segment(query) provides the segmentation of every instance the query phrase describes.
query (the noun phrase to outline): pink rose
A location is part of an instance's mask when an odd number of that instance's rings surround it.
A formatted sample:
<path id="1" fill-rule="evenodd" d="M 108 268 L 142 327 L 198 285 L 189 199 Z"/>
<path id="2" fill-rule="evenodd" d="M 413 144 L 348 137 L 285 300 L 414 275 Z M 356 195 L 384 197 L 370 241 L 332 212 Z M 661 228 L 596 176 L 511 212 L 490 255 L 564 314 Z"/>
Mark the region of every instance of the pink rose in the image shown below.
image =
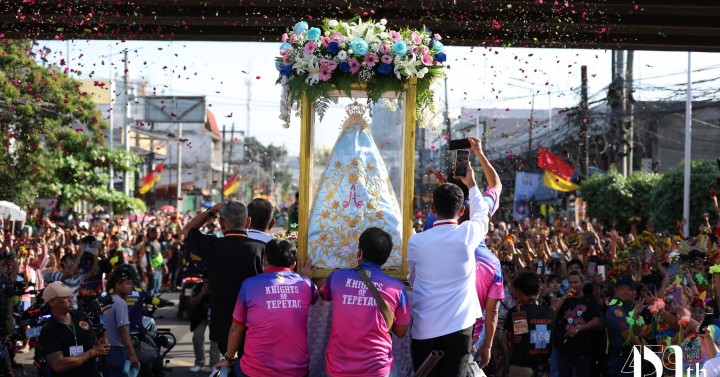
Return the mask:
<path id="1" fill-rule="evenodd" d="M 292 51 L 292 49 L 285 49 L 282 54 L 284 63 L 285 62 L 288 62 L 289 59 Z"/>
<path id="2" fill-rule="evenodd" d="M 333 60 L 323 59 L 320 63 L 320 68 L 325 68 L 330 71 L 334 71 L 337 67 L 337 62 Z"/>
<path id="3" fill-rule="evenodd" d="M 315 42 L 311 41 L 308 41 L 304 46 L 303 50 L 306 55 L 312 54 L 315 50 L 317 48 L 317 44 Z"/>
<path id="4" fill-rule="evenodd" d="M 380 53 L 384 54 L 388 54 L 390 50 L 389 45 L 385 44 L 382 44 L 379 49 Z"/>
<path id="5" fill-rule="evenodd" d="M 421 54 L 427 54 L 429 52 L 429 48 L 428 47 L 423 45 L 420 50 L 421 52 Z"/>
<path id="6" fill-rule="evenodd" d="M 320 39 L 324 47 L 327 47 L 331 40 L 329 37 L 321 37 Z"/>
<path id="7" fill-rule="evenodd" d="M 287 42 L 287 41 L 289 38 L 287 33 L 283 33 L 281 37 L 282 42 Z"/>
<path id="8" fill-rule="evenodd" d="M 441 35 L 437 33 L 435 34 L 434 35 L 435 40 L 439 41 L 443 38 L 440 36 Z"/>
<path id="9" fill-rule="evenodd" d="M 359 61 L 355 58 L 351 58 L 353 59 L 349 59 L 348 62 L 350 66 L 350 72 L 353 74 L 357 73 L 361 69 L 361 65 Z"/>
<path id="10" fill-rule="evenodd" d="M 411 35 L 411 39 L 413 43 L 417 44 L 421 44 L 422 40 L 421 37 L 414 32 Z"/>
<path id="11" fill-rule="evenodd" d="M 388 64 L 392 63 L 393 59 L 392 56 L 388 55 L 383 55 L 381 59 L 382 62 L 386 64 Z"/>
<path id="12" fill-rule="evenodd" d="M 427 54 L 423 54 L 421 59 L 423 63 L 424 64 L 429 66 L 432 65 L 433 61 L 433 59 L 431 55 Z"/>
<path id="13" fill-rule="evenodd" d="M 336 42 L 341 43 L 344 41 L 344 37 L 341 33 L 337 32 L 335 32 L 330 36 L 331 40 Z"/>
<path id="14" fill-rule="evenodd" d="M 378 59 L 377 55 L 370 53 L 365 56 L 364 61 L 367 67 L 373 67 L 375 66 L 379 59 Z"/>
<path id="15" fill-rule="evenodd" d="M 399 32 L 395 31 L 390 31 L 389 34 L 390 38 L 395 42 L 399 41 L 402 39 L 402 35 Z"/>
<path id="16" fill-rule="evenodd" d="M 296 37 L 298 36 L 294 34 L 290 36 L 290 43 L 294 43 L 296 42 L 298 37 Z"/>
<path id="17" fill-rule="evenodd" d="M 417 54 L 419 50 L 418 46 L 414 46 L 411 48 L 411 52 L 414 54 Z"/>

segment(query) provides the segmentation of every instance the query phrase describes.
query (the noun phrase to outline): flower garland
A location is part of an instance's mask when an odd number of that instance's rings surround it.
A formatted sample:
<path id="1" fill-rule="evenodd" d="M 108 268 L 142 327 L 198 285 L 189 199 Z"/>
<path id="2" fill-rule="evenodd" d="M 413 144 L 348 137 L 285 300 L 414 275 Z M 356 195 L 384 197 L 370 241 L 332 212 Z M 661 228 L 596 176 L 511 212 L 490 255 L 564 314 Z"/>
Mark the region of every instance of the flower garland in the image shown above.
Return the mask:
<path id="1" fill-rule="evenodd" d="M 648 310 L 653 314 L 657 314 L 663 311 L 666 305 L 663 299 L 659 298 L 652 304 L 648 306 Z"/>
<path id="2" fill-rule="evenodd" d="M 712 266 L 710 266 L 709 271 L 710 274 L 720 273 L 720 264 L 716 264 Z"/>
<path id="3" fill-rule="evenodd" d="M 280 117 L 285 127 L 289 127 L 291 109 L 296 108 L 304 93 L 313 105 L 321 121 L 330 104 L 330 92 L 337 89 L 351 97 L 352 84 L 364 84 L 367 91 L 369 105 L 376 104 L 383 94 L 390 91 L 400 93 L 408 79 L 417 77 L 417 113 L 420 124 L 434 113 L 433 92 L 430 85 L 434 79 L 441 76 L 447 57 L 439 34 L 433 34 L 428 30 L 388 29 L 386 20 L 364 22 L 359 17 L 349 21 L 325 20 L 322 28 L 312 27 L 302 20 L 281 37 L 280 56 L 275 63 L 280 76 L 277 82 L 283 85 Z"/>
<path id="4" fill-rule="evenodd" d="M 628 316 L 626 318 L 626 322 L 631 326 L 636 326 L 640 327 L 645 325 L 644 317 L 640 316 L 636 319 L 634 318 L 635 314 L 635 310 L 634 309 L 629 312 L 628 311 Z"/>

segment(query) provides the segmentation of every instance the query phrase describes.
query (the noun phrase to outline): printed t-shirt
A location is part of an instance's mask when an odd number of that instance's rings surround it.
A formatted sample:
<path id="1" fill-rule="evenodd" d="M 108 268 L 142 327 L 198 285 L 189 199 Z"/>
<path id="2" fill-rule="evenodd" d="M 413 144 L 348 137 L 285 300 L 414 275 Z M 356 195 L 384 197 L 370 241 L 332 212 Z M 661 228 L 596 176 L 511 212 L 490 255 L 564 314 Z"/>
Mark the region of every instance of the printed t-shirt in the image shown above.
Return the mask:
<path id="1" fill-rule="evenodd" d="M 332 301 L 333 316 L 330 337 L 326 350 L 326 372 L 332 377 L 351 376 L 382 377 L 389 375 L 393 368 L 392 339 L 388 326 L 373 296 L 357 272 L 352 269 L 340 269 L 330 274 L 321 293 L 322 298 L 327 301 Z M 368 272 L 371 280 L 394 314 L 394 323 L 398 325 L 409 325 L 411 314 L 406 290 L 402 282 L 383 273 L 379 266 L 365 261 L 359 265 Z"/>
<path id="2" fill-rule="evenodd" d="M 555 316 L 554 311 L 548 307 L 542 306 L 535 304 L 525 304 L 520 306 L 520 310 L 516 307 L 511 308 L 505 321 L 505 328 L 509 333 L 513 334 L 513 348 L 510 360 L 510 365 L 531 368 L 544 365 L 548 365 L 552 347 L 551 338 Z M 527 324 L 527 333 L 521 334 L 514 334 L 515 330 L 513 313 L 521 312 L 525 313 Z"/>
<path id="3" fill-rule="evenodd" d="M 309 363 L 307 333 L 307 325 L 310 306 L 317 300 L 318 294 L 315 286 L 310 280 L 295 273 L 288 268 L 274 268 L 270 267 L 263 273 L 245 280 L 240 290 L 233 314 L 233 320 L 245 323 L 248 329 L 246 335 L 244 349 L 240 364 L 243 373 L 253 377 L 278 376 L 302 377 L 308 373 Z"/>
<path id="4" fill-rule="evenodd" d="M 629 324 L 627 322 L 627 318 L 629 311 L 633 309 L 633 304 L 629 303 L 624 303 L 615 297 L 610 303 L 605 312 L 605 319 L 610 347 L 616 350 L 620 350 L 622 347 L 625 341 L 622 336 L 622 332 L 630 328 Z"/>
<path id="5" fill-rule="evenodd" d="M 600 316 L 598 306 L 593 297 L 584 296 L 581 298 L 568 298 L 557 312 L 556 323 L 554 328 L 553 341 L 554 345 L 568 349 L 575 349 L 588 354 L 591 352 L 591 348 L 586 346 L 592 342 L 592 331 L 580 331 L 575 337 L 565 337 L 566 332 L 572 328 L 581 326 L 589 322 L 594 318 Z"/>

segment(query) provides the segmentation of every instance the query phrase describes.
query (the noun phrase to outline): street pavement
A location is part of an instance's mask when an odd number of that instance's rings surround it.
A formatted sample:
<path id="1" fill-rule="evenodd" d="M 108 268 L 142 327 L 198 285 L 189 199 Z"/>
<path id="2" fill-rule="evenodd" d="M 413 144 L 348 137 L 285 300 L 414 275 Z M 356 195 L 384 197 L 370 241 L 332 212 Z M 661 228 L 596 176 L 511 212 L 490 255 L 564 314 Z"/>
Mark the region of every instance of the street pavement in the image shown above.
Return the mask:
<path id="1" fill-rule="evenodd" d="M 208 376 L 211 369 L 207 366 L 198 373 L 190 373 L 188 369 L 194 365 L 194 354 L 192 346 L 192 334 L 189 329 L 189 321 L 186 316 L 185 319 L 181 319 L 176 316 L 179 297 L 179 293 L 165 293 L 161 297 L 172 301 L 177 305 L 175 306 L 158 309 L 156 313 L 156 323 L 159 328 L 169 328 L 177 339 L 177 344 L 167 355 L 169 362 L 168 366 L 171 370 L 166 374 L 181 377 L 187 377 Z M 32 364 L 33 349 L 30 352 L 16 355 L 16 361 L 23 365 L 23 369 L 16 369 L 14 374 L 18 377 L 32 376 L 33 377 L 37 375 L 36 371 Z M 206 362 L 209 362 L 207 353 L 210 346 L 208 338 L 210 330 L 206 330 L 206 335 L 205 352 Z"/>

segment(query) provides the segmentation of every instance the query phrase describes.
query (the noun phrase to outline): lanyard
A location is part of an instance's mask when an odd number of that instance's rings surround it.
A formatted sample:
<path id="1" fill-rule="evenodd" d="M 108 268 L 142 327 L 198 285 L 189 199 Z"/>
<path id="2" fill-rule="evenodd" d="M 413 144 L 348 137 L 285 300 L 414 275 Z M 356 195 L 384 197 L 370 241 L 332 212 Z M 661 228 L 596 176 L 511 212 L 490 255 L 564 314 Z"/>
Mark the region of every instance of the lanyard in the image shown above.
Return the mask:
<path id="1" fill-rule="evenodd" d="M 78 345 L 77 340 L 77 336 L 76 329 L 74 325 L 74 323 L 70 322 L 73 324 L 71 325 L 64 324 L 72 333 L 74 337 L 75 342 L 75 346 L 77 346 Z"/>

